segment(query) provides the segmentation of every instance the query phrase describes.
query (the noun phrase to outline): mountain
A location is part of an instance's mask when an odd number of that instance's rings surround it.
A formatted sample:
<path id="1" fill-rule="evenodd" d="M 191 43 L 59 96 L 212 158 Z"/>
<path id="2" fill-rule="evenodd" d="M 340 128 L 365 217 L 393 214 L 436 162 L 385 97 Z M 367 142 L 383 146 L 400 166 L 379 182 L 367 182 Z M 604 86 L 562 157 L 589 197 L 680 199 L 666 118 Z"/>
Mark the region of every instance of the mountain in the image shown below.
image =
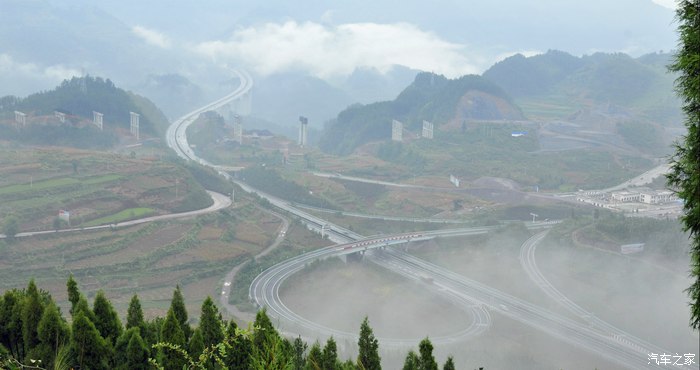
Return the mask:
<path id="1" fill-rule="evenodd" d="M 411 69 L 400 65 L 396 65 L 384 73 L 374 68 L 358 68 L 354 70 L 340 86 L 345 91 L 357 102 L 364 104 L 379 101 L 384 101 L 393 99 L 408 85 L 412 82 L 420 71 Z"/>
<path id="2" fill-rule="evenodd" d="M 0 95 L 24 95 L 47 87 L 47 80 L 54 84 L 64 79 L 85 73 L 96 75 L 107 75 L 121 84 L 138 81 L 149 73 L 172 70 L 181 64 L 179 59 L 172 56 L 171 51 L 148 44 L 135 34 L 132 27 L 99 8 L 96 3 L 54 4 L 44 0 L 3 0 L 0 15 L 0 59 L 4 59 L 8 69 L 13 74 L 1 77 Z"/>
<path id="3" fill-rule="evenodd" d="M 585 64 L 581 59 L 564 52 L 551 50 L 544 54 L 526 57 L 521 54 L 517 54 L 495 64 L 481 75 L 497 84 L 514 97 L 547 94 L 552 92 L 556 85 Z"/>
<path id="4" fill-rule="evenodd" d="M 53 90 L 32 94 L 25 98 L 7 96 L 0 99 L 0 124 L 0 128 L 3 132 L 3 137 L 35 144 L 62 145 L 82 147 L 102 147 L 114 145 L 119 136 L 129 131 L 130 125 L 130 111 L 140 114 L 139 124 L 141 136 L 162 136 L 167 127 L 168 121 L 161 111 L 148 99 L 116 87 L 111 80 L 98 77 L 87 76 L 82 78 L 75 77 L 62 83 Z M 27 123 L 25 127 L 19 130 L 14 129 L 15 110 L 26 114 Z M 92 125 L 93 111 L 102 112 L 104 129 L 99 131 Z M 55 111 L 65 115 L 65 121 L 53 116 Z"/>
<path id="5" fill-rule="evenodd" d="M 635 109 L 650 118 L 667 123 L 677 122 L 679 118 L 678 101 L 673 91 L 674 75 L 669 73 L 666 68 L 672 57 L 669 53 L 653 53 L 634 58 L 624 53 L 597 53 L 580 57 L 576 57 L 561 51 L 551 50 L 544 54 L 528 57 L 519 54 L 508 58 L 494 65 L 483 73 L 484 77 L 496 83 L 516 99 L 523 98 L 529 100 L 545 100 L 549 97 L 556 96 L 585 105 L 613 104 Z"/>
<path id="6" fill-rule="evenodd" d="M 135 88 L 139 93 L 145 95 L 151 100 L 164 112 L 171 117 L 178 117 L 191 111 L 193 107 L 201 106 L 207 102 L 205 98 L 202 88 L 185 77 L 179 74 L 173 73 L 169 74 L 151 74 L 140 84 Z"/>
<path id="7" fill-rule="evenodd" d="M 331 85 L 325 81 L 302 73 L 281 73 L 263 77 L 256 78 L 253 93 L 252 115 L 283 126 L 288 125 L 296 126 L 299 115 L 308 117 L 311 127 L 321 127 L 322 123 L 336 116 L 338 112 L 355 102 L 345 91 Z"/>
<path id="8" fill-rule="evenodd" d="M 405 129 L 418 130 L 421 126 L 423 120 L 431 121 L 438 127 L 466 119 L 475 120 L 520 120 L 525 118 L 513 103 L 511 98 L 497 85 L 478 75 L 469 75 L 456 79 L 448 79 L 440 75 L 425 72 L 417 75 L 413 83 L 401 92 L 395 100 L 375 103 L 366 105 L 356 104 L 341 112 L 334 121 L 328 122 L 319 145 L 323 151 L 339 154 L 349 154 L 357 147 L 371 141 L 387 139 L 391 136 L 391 122 L 395 119 L 404 123 Z"/>

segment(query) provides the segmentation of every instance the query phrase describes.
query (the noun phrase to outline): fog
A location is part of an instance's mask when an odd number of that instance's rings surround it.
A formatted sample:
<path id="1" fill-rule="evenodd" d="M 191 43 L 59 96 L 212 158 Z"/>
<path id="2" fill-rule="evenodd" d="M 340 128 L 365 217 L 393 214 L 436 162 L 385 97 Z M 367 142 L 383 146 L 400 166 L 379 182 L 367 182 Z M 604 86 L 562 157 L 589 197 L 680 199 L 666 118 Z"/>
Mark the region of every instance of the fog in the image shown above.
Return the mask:
<path id="1" fill-rule="evenodd" d="M 401 346 L 387 345 L 381 348 L 385 364 L 392 368 L 400 367 L 411 342 L 415 350 L 420 338 L 449 336 L 464 330 L 474 318 L 464 305 L 449 301 L 433 283 L 405 279 L 373 263 L 367 257 L 362 260 L 328 260 L 308 268 L 286 282 L 282 290 L 281 298 L 289 308 L 306 318 L 328 327 L 357 334 L 360 321 L 367 315 L 378 337 L 403 338 L 408 342 Z M 640 256 L 624 256 L 608 250 L 573 245 L 555 237 L 547 237 L 536 252 L 537 265 L 547 279 L 568 298 L 593 315 L 620 329 L 662 348 L 671 348 L 679 353 L 694 353 L 698 338 L 687 325 L 687 298 L 682 290 L 691 283 L 685 273 L 687 258 L 659 266 Z M 550 297 L 529 278 L 520 264 L 520 247 L 531 234 L 517 227 L 508 227 L 490 234 L 471 237 L 438 239 L 397 247 L 414 255 L 569 319 L 580 320 L 574 313 Z M 555 338 L 538 328 L 512 319 L 496 305 L 489 308 L 492 320 L 485 332 L 453 344 L 443 343 L 436 345 L 437 362 L 442 362 L 450 355 L 454 356 L 458 368 L 478 368 L 619 368 L 619 364 Z M 353 340 L 339 339 L 343 355 L 352 356 L 356 350 Z M 282 328 L 314 336 L 294 324 L 282 323 Z"/>
<path id="2" fill-rule="evenodd" d="M 674 0 L 501 0 L 485 2 L 435 1 L 268 1 L 115 1 L 3 0 L 0 4 L 0 98 L 36 96 L 36 100 L 0 99 L 0 150 L 9 153 L 0 165 L 3 227 L 12 226 L 0 242 L 0 252 L 37 217 L 57 230 L 41 230 L 47 250 L 53 248 L 50 235 L 67 224 L 82 234 L 89 223 L 131 211 L 127 224 L 142 210 L 168 223 L 173 210 L 201 211 L 196 221 L 183 221 L 194 231 L 157 247 L 177 246 L 177 253 L 199 247 L 208 260 L 173 268 L 176 281 L 192 279 L 208 294 L 251 315 L 263 305 L 251 290 L 248 302 L 226 302 L 229 286 L 241 297 L 255 278 L 286 263 L 303 261 L 304 268 L 287 270 L 279 292 L 266 284 L 262 294 L 310 322 L 350 336 L 337 338 L 341 360 L 356 358 L 359 326 L 366 316 L 377 335 L 384 368 L 401 368 L 407 353 L 426 337 L 433 339 L 439 365 L 453 355 L 458 369 L 615 369 L 643 365 L 646 352 L 697 354 L 698 335 L 688 327 L 688 236 L 679 229 L 683 205 L 664 183 L 672 142 L 686 131 L 668 67 L 677 43 Z M 139 139 L 139 121 L 116 122 L 87 117 L 78 117 L 60 105 L 89 95 L 84 83 L 47 98 L 43 93 L 75 77 L 100 77 L 98 87 L 112 94 L 117 87 L 144 96 L 159 109 L 120 91 L 121 102 L 95 95 L 91 102 L 123 113 L 140 110 L 144 140 Z M 271 319 L 284 335 L 323 343 L 329 335 L 299 321 L 287 320 L 271 306 Z M 91 153 L 62 136 L 93 137 L 95 126 L 112 141 Z M 21 158 L 39 146 L 67 146 L 53 160 Z M 233 204 L 206 217 L 210 186 Z M 135 169 L 103 173 L 113 159 L 125 168 L 157 168 L 146 180 L 133 181 Z M 223 284 L 219 276 L 230 267 L 220 251 L 236 251 L 230 263 L 251 263 Z M 257 208 L 275 211 L 275 226 L 261 227 Z M 129 263 L 124 263 L 124 290 L 133 285 Z M 71 273 L 63 262 L 45 262 L 58 273 Z M 128 234 L 128 226 L 114 223 L 99 226 Z M 178 132 L 174 122 L 190 122 L 197 128 Z M 70 207 L 87 216 L 75 217 L 77 225 L 70 225 Z M 156 265 L 166 253 L 143 260 Z M 205 236 L 220 249 L 200 245 Z M 304 257 L 317 253 L 325 258 L 311 262 Z"/>
<path id="3" fill-rule="evenodd" d="M 266 3 L 210 1 L 196 4 L 155 1 L 144 4 L 129 1 L 75 2 L 8 0 L 2 4 L 0 33 L 3 47 L 0 51 L 0 95 L 25 96 L 39 90 L 51 89 L 65 78 L 85 74 L 110 78 L 118 84 L 153 97 L 172 118 L 221 93 L 216 87 L 228 78 L 228 68 L 245 68 L 261 81 L 273 75 L 289 73 L 323 80 L 348 97 L 341 105 L 393 98 L 405 85 L 405 79 L 394 85 L 373 78 L 374 85 L 392 88 L 377 94 L 359 93 L 348 86 L 349 79 L 357 70 L 375 70 L 381 77 L 399 68 L 439 73 L 453 78 L 470 73 L 480 73 L 499 60 L 516 53 L 534 55 L 552 49 L 564 50 L 575 55 L 622 51 L 635 56 L 674 48 L 673 12 L 665 3 L 640 0 L 580 2 L 558 1 L 506 1 L 470 4 L 442 1 L 426 9 L 420 1 L 403 2 L 400 7 L 385 2 L 338 3 L 310 2 L 301 7 L 281 2 Z M 155 86 L 147 83 L 152 76 L 177 75 L 200 90 L 198 96 L 178 95 L 171 92 L 186 88 L 183 84 Z M 307 113 L 318 126 L 333 115 L 306 107 Z M 253 114 L 274 119 L 277 124 L 286 123 L 256 107 Z M 274 100 L 262 96 L 261 106 Z M 167 17 L 160 14 L 166 7 Z"/>

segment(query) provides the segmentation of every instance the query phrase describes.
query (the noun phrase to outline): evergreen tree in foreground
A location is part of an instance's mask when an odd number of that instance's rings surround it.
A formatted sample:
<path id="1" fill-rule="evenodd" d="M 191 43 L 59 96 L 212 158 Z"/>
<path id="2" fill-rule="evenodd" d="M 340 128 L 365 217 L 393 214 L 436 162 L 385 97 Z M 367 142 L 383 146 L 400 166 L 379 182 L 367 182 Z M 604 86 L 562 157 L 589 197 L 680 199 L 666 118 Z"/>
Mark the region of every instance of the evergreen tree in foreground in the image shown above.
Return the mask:
<path id="1" fill-rule="evenodd" d="M 438 366 L 436 361 L 432 353 L 433 349 L 433 345 L 427 337 L 419 343 L 420 365 L 419 370 L 438 370 Z"/>
<path id="2" fill-rule="evenodd" d="M 29 353 L 30 349 L 34 348 L 39 342 L 37 330 L 39 322 L 42 317 L 44 309 L 38 289 L 35 284 L 34 280 L 32 278 L 26 290 L 24 301 L 21 312 L 22 328 L 22 332 L 24 343 L 24 349 L 25 353 Z"/>
<path id="3" fill-rule="evenodd" d="M 327 341 L 322 351 L 321 356 L 321 370 L 334 370 L 338 369 L 338 360 L 337 345 L 332 336 Z"/>
<path id="4" fill-rule="evenodd" d="M 77 283 L 74 279 L 73 275 L 71 274 L 68 279 L 67 284 L 68 299 L 71 303 L 70 314 L 73 315 L 74 310 L 80 299 L 81 294 L 78 287 Z"/>
<path id="5" fill-rule="evenodd" d="M 188 314 L 185 305 L 183 296 L 179 285 L 177 285 L 173 295 L 170 308 L 173 312 L 176 318 L 180 324 L 186 341 L 189 340 L 192 330 L 188 323 Z"/>
<path id="6" fill-rule="evenodd" d="M 180 370 L 185 364 L 185 359 L 181 353 L 173 347 L 174 347 L 184 350 L 185 346 L 185 338 L 181 326 L 172 309 L 170 309 L 162 326 L 160 338 L 161 341 L 168 344 L 172 347 L 166 347 L 161 348 L 159 356 L 159 363 L 167 370 Z"/>
<path id="7" fill-rule="evenodd" d="M 321 369 L 322 363 L 322 351 L 320 345 L 317 340 L 311 347 L 308 354 L 306 358 L 306 364 L 304 369 L 311 370 Z"/>
<path id="8" fill-rule="evenodd" d="M 304 366 L 306 360 L 305 353 L 307 348 L 307 344 L 302 340 L 299 335 L 294 341 L 293 345 L 294 349 L 294 370 L 302 370 Z"/>
<path id="9" fill-rule="evenodd" d="M 7 290 L 0 298 L 0 368 L 33 368 L 22 364 L 32 360 L 41 360 L 40 368 L 66 369 L 70 367 L 95 370 L 108 369 L 145 369 L 157 366 L 167 370 L 189 368 L 207 369 L 260 370 L 278 369 L 301 370 L 343 370 L 380 369 L 378 344 L 366 317 L 361 326 L 359 344 L 360 350 L 356 360 L 339 361 L 337 344 L 331 336 L 322 349 L 317 340 L 306 355 L 307 344 L 299 337 L 292 341 L 282 337 L 272 324 L 264 309 L 258 312 L 252 330 L 240 330 L 233 321 L 225 322 L 210 296 L 203 302 L 200 323 L 188 342 L 185 338 L 181 322 L 171 307 L 165 319 L 157 317 L 145 323 L 137 295 L 132 297 L 127 318 L 128 329 L 124 331 L 112 305 L 101 291 L 95 296 L 94 309 L 89 308 L 86 298 L 77 290 L 77 283 L 70 277 L 67 285 L 72 301 L 72 327 L 68 325 L 48 293 L 39 290 L 32 280 L 26 290 Z M 438 370 L 431 342 L 426 338 L 420 342 L 418 353 L 409 351 L 403 368 L 407 370 Z M 454 360 L 450 356 L 444 365 L 443 370 L 455 369 Z M 42 311 L 39 320 L 30 319 L 37 316 L 37 307 Z"/>
<path id="10" fill-rule="evenodd" d="M 0 307 L 0 336 L 0 342 L 9 352 L 14 358 L 19 359 L 24 358 L 24 344 L 22 322 L 22 309 L 25 300 L 23 292 L 17 289 L 7 290 L 3 296 L 2 303 Z"/>
<path id="11" fill-rule="evenodd" d="M 137 295 L 134 295 L 131 299 L 129 305 L 127 313 L 127 317 L 126 328 L 127 330 L 133 327 L 137 327 L 140 328 L 142 332 L 145 325 L 143 313 L 140 302 Z"/>
<path id="12" fill-rule="evenodd" d="M 117 364 L 116 368 L 122 370 L 128 370 L 127 363 L 127 351 L 129 344 L 134 336 L 138 334 L 143 342 L 143 338 L 140 334 L 140 329 L 137 327 L 132 327 L 124 332 L 117 340 L 114 348 L 115 350 L 115 363 Z M 144 347 L 146 351 L 147 358 L 148 359 L 149 350 L 149 346 L 144 343 Z"/>
<path id="13" fill-rule="evenodd" d="M 37 333 L 40 343 L 38 353 L 44 367 L 49 368 L 53 366 L 54 360 L 63 346 L 68 344 L 70 337 L 70 330 L 68 325 L 62 317 L 57 306 L 51 301 L 46 308 L 38 325 Z"/>
<path id="14" fill-rule="evenodd" d="M 247 335 L 241 334 L 237 332 L 237 326 L 234 321 L 230 321 L 227 327 L 226 336 L 232 339 L 232 346 L 227 353 L 225 363 L 228 370 L 246 370 L 250 368 L 250 359 L 252 351 L 252 344 L 250 339 Z"/>
<path id="15" fill-rule="evenodd" d="M 93 370 L 110 369 L 109 362 L 107 345 L 92 322 L 82 310 L 78 310 L 74 315 L 72 327 L 71 347 L 75 361 L 82 369 L 89 369 Z"/>
<path id="16" fill-rule="evenodd" d="M 104 292 L 100 290 L 95 297 L 93 305 L 93 312 L 95 315 L 95 326 L 98 330 L 103 338 L 113 346 L 119 336 L 121 336 L 123 328 L 117 313 L 109 301 L 104 294 Z"/>
<path id="17" fill-rule="evenodd" d="M 207 297 L 202 305 L 199 327 L 202 335 L 205 347 L 210 347 L 222 341 L 224 337 L 221 316 L 211 297 Z"/>
<path id="18" fill-rule="evenodd" d="M 677 143 L 675 147 L 675 153 L 671 161 L 671 171 L 667 176 L 669 184 L 677 190 L 677 194 L 684 202 L 684 214 L 681 218 L 685 229 L 690 233 L 691 243 L 690 258 L 690 276 L 693 280 L 687 291 L 690 298 L 690 326 L 696 330 L 700 330 L 700 56 L 700 2 L 696 0 L 683 0 L 678 2 L 676 14 L 678 22 L 679 44 L 674 63 L 670 66 L 670 70 L 679 73 L 676 83 L 676 89 L 683 102 L 682 108 L 685 114 L 685 124 L 687 128 L 687 133 L 681 143 Z"/>
<path id="19" fill-rule="evenodd" d="M 413 350 L 410 350 L 406 358 L 402 369 L 405 370 L 420 370 L 420 359 Z"/>
<path id="20" fill-rule="evenodd" d="M 381 370 L 381 359 L 378 352 L 378 340 L 376 339 L 370 326 L 366 316 L 360 327 L 360 334 L 358 342 L 359 351 L 358 360 L 358 367 L 367 370 Z"/>
<path id="21" fill-rule="evenodd" d="M 131 370 L 145 370 L 149 369 L 148 358 L 149 353 L 143 340 L 140 335 L 138 330 L 131 336 L 126 349 L 126 359 L 125 368 Z"/>
<path id="22" fill-rule="evenodd" d="M 455 370 L 455 366 L 454 361 L 452 356 L 449 356 L 445 363 L 443 367 L 443 370 Z"/>
<path id="23" fill-rule="evenodd" d="M 198 359 L 203 352 L 205 348 L 203 337 L 200 329 L 196 328 L 193 332 L 188 343 L 188 351 L 190 355 L 193 359 Z"/>

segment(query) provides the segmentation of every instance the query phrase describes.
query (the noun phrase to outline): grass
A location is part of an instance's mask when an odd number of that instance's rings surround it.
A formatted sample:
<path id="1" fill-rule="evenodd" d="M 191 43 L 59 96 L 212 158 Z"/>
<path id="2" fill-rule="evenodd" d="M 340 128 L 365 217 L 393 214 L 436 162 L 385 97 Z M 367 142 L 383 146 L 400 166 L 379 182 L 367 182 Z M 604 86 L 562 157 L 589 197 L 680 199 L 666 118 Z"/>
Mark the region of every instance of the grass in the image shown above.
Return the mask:
<path id="1" fill-rule="evenodd" d="M 123 210 L 115 214 L 99 218 L 86 223 L 82 226 L 93 226 L 100 225 L 117 223 L 130 220 L 141 218 L 152 215 L 157 212 L 151 208 L 141 207 L 138 208 L 132 208 Z"/>
<path id="2" fill-rule="evenodd" d="M 220 290 L 219 281 L 228 270 L 265 248 L 276 236 L 280 220 L 257 209 L 248 197 L 240 196 L 235 208 L 185 221 L 172 221 L 146 224 L 112 230 L 69 233 L 18 239 L 11 243 L 0 241 L 0 292 L 7 289 L 24 287 L 31 277 L 57 300 L 63 309 L 68 310 L 65 283 L 71 272 L 80 284 L 81 290 L 89 297 L 93 297 L 97 290 L 103 289 L 119 311 L 124 313 L 132 294 L 138 294 L 146 308 L 146 316 L 163 315 L 169 304 L 173 289 L 178 283 L 183 289 L 190 317 L 197 317 L 200 304 L 207 295 L 216 296 Z M 257 238 L 242 240 L 230 235 L 223 241 L 226 231 L 248 225 L 256 225 Z M 125 215 L 130 216 L 150 211 L 145 207 L 124 210 L 101 220 L 110 223 Z M 308 235 L 304 227 L 296 231 Z"/>
<path id="3" fill-rule="evenodd" d="M 568 99 L 563 95 L 555 95 L 557 96 L 521 97 L 516 100 L 517 105 L 521 108 L 526 117 L 530 119 L 564 119 L 577 111 L 581 106 Z"/>
<path id="4" fill-rule="evenodd" d="M 65 209 L 72 212 L 72 226 L 86 226 L 116 222 L 153 213 L 171 213 L 181 209 L 199 209 L 209 205 L 210 199 L 192 177 L 189 171 L 177 162 L 162 160 L 154 156 L 137 156 L 59 148 L 15 148 L 0 142 L 0 219 L 11 213 L 19 218 L 21 231 L 51 230 L 58 210 Z"/>
<path id="5" fill-rule="evenodd" d="M 39 181 L 32 183 L 28 183 L 8 186 L 0 188 L 0 195 L 12 195 L 23 192 L 35 192 L 43 190 L 80 184 L 80 180 L 73 178 L 58 178 L 54 179 Z"/>

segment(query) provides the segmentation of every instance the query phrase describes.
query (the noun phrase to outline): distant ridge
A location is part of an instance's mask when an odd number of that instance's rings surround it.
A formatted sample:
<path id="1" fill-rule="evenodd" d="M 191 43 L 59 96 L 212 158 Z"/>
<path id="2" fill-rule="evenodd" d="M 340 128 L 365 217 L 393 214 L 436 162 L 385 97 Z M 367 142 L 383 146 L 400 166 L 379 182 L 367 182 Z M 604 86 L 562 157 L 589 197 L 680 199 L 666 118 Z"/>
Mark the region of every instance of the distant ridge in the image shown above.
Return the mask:
<path id="1" fill-rule="evenodd" d="M 667 71 L 666 67 L 672 55 L 668 53 L 654 53 L 635 58 L 623 53 L 598 53 L 580 57 L 576 57 L 561 51 L 551 50 L 544 54 L 528 57 L 518 54 L 497 63 L 483 73 L 484 77 L 502 87 L 507 93 L 516 98 L 525 97 L 529 98 L 550 95 L 559 95 L 596 104 L 614 104 L 630 107 L 638 107 L 650 112 L 671 106 L 678 107 L 673 88 L 674 76 Z"/>
<path id="2" fill-rule="evenodd" d="M 510 96 L 501 88 L 492 82 L 478 75 L 467 75 L 457 79 L 448 79 L 441 75 L 424 72 L 417 75 L 413 83 L 401 92 L 395 100 L 362 105 L 358 104 L 349 107 L 340 113 L 336 119 L 327 124 L 319 145 L 323 151 L 339 154 L 349 154 L 357 147 L 371 141 L 388 139 L 391 135 L 391 121 L 397 119 L 404 123 L 406 129 L 417 131 L 423 120 L 435 122 L 436 128 L 453 120 L 457 117 L 478 120 L 519 120 L 525 118 L 519 108 L 515 106 Z"/>
<path id="3" fill-rule="evenodd" d="M 20 111 L 28 115 L 28 120 L 32 122 L 20 132 L 14 132 L 8 124 L 0 125 L 0 130 L 6 131 L 4 137 L 30 143 L 76 146 L 81 147 L 110 146 L 116 143 L 118 132 L 129 132 L 130 120 L 130 111 L 140 114 L 140 133 L 144 136 L 159 136 L 167 126 L 168 121 L 159 109 L 148 99 L 116 87 L 111 80 L 98 77 L 86 76 L 65 80 L 53 90 L 32 94 L 25 98 L 10 96 L 0 98 L 0 116 L 5 123 L 14 119 L 14 111 Z M 98 134 L 94 133 L 89 135 L 86 131 L 95 129 L 89 125 L 93 118 L 93 110 L 103 114 L 104 132 Z M 54 112 L 62 112 L 69 118 L 64 123 L 52 118 Z M 93 138 L 93 142 L 81 143 L 88 136 Z"/>

